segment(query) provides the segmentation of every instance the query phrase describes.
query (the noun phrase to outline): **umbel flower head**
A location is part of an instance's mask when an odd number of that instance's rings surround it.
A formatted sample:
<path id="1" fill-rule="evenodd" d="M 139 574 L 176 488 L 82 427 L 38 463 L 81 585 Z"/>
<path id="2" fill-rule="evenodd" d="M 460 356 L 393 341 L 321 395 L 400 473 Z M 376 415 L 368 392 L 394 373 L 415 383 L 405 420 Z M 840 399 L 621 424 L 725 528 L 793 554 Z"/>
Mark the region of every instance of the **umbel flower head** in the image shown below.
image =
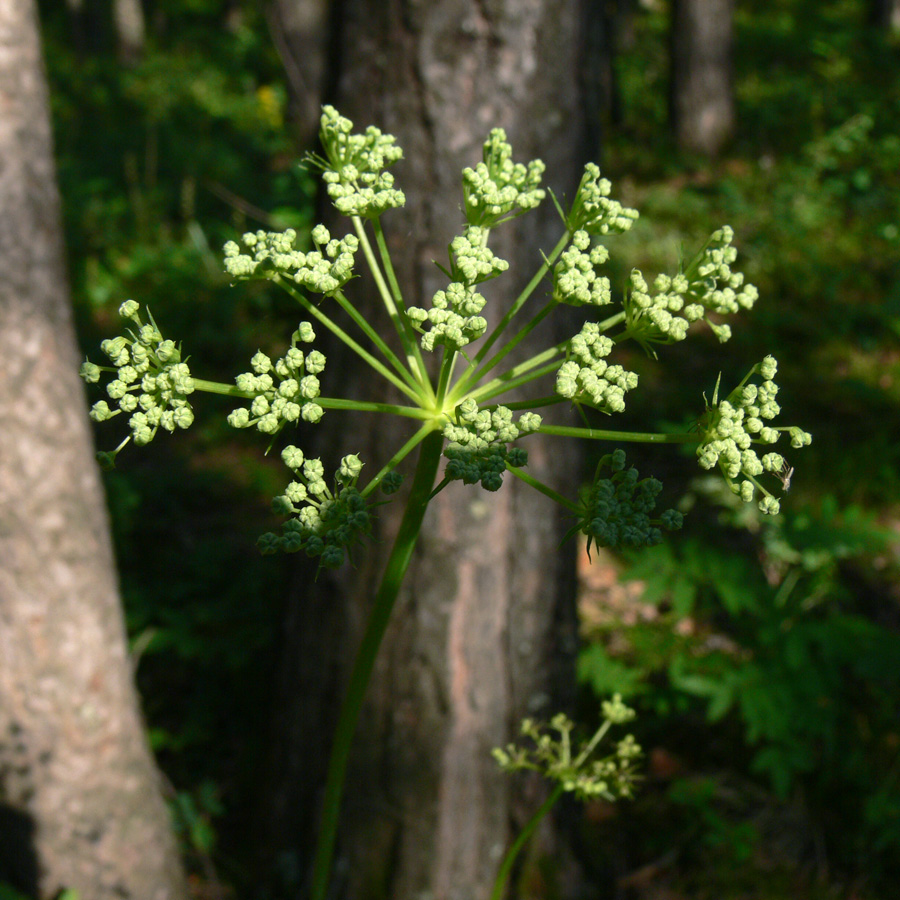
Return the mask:
<path id="1" fill-rule="evenodd" d="M 640 480 L 636 468 L 625 468 L 625 452 L 619 448 L 614 453 L 603 456 L 598 464 L 593 483 L 582 491 L 580 521 L 570 530 L 569 535 L 579 530 L 588 537 L 587 548 L 589 553 L 593 543 L 600 547 L 612 548 L 652 546 L 662 541 L 661 529 L 676 530 L 682 528 L 683 515 L 672 508 L 657 517 L 653 517 L 657 498 L 662 489 L 662 483 L 651 477 Z M 606 478 L 600 475 L 607 468 L 610 473 Z"/>
<path id="2" fill-rule="evenodd" d="M 774 357 L 768 356 L 750 370 L 738 386 L 722 401 L 718 401 L 718 383 L 711 403 L 699 424 L 702 440 L 697 450 L 700 465 L 707 470 L 718 465 L 732 491 L 745 502 L 750 502 L 760 493 L 759 508 L 764 514 L 778 514 L 780 507 L 779 501 L 757 478 L 764 473 L 769 473 L 784 486 L 790 469 L 782 455 L 776 452 L 766 453 L 760 458 L 753 444 L 771 445 L 777 442 L 782 432 L 788 431 L 793 449 L 800 449 L 811 442 L 810 434 L 797 427 L 773 427 L 765 423 L 779 414 L 780 408 L 775 399 L 779 389 L 773 380 L 778 369 Z M 763 379 L 761 384 L 747 383 L 754 374 Z"/>
<path id="3" fill-rule="evenodd" d="M 284 276 L 313 292 L 330 295 L 342 289 L 353 275 L 354 256 L 359 246 L 358 238 L 351 234 L 340 240 L 333 239 L 325 227 L 319 224 L 312 232 L 312 239 L 316 249 L 305 253 L 294 248 L 297 236 L 293 228 L 281 233 L 259 231 L 245 233 L 241 240 L 248 252 L 243 254 L 237 242 L 229 241 L 224 245 L 225 271 L 236 280 L 248 280 L 252 278 L 274 278 Z"/>
<path id="4" fill-rule="evenodd" d="M 587 322 L 569 343 L 567 358 L 558 371 L 556 382 L 556 392 L 565 398 L 590 405 L 599 410 L 608 413 L 624 411 L 625 406 L 625 392 L 637 386 L 638 376 L 619 365 L 609 365 L 605 360 L 613 348 L 613 340 L 601 333 L 599 324 Z"/>
<path id="5" fill-rule="evenodd" d="M 282 460 L 294 471 L 295 479 L 287 487 L 284 493 L 273 500 L 273 507 L 277 513 L 292 516 L 283 526 L 282 535 L 268 533 L 259 537 L 258 544 L 263 554 L 274 554 L 280 550 L 291 553 L 303 550 L 309 557 L 318 557 L 322 567 L 331 569 L 341 567 L 351 547 L 371 531 L 372 519 L 366 502 L 356 487 L 363 464 L 357 455 L 344 456 L 335 475 L 333 489 L 329 487 L 324 476 L 324 468 L 320 459 L 306 459 L 298 447 L 290 445 L 282 453 Z"/>
<path id="6" fill-rule="evenodd" d="M 251 360 L 251 371 L 238 375 L 235 380 L 238 389 L 253 395 L 249 408 L 242 407 L 234 410 L 228 417 L 229 424 L 236 428 L 256 427 L 259 432 L 275 436 L 287 423 L 296 423 L 300 420 L 316 424 L 323 416 L 323 409 L 315 401 L 320 394 L 319 375 L 325 367 L 325 356 L 317 350 L 304 351 L 297 347 L 298 343 L 311 343 L 316 337 L 310 322 L 302 322 L 292 336 L 291 346 L 284 356 L 274 362 L 260 350 Z"/>
<path id="7" fill-rule="evenodd" d="M 576 746 L 573 741 L 574 723 L 564 714 L 555 715 L 547 726 L 542 726 L 530 719 L 521 722 L 521 735 L 525 740 L 524 745 L 510 744 L 505 748 L 494 748 L 492 755 L 504 771 L 511 772 L 525 770 L 536 771 L 559 784 L 564 791 L 573 793 L 580 800 L 602 798 L 610 801 L 631 797 L 637 780 L 636 763 L 642 752 L 632 735 L 627 735 L 616 743 L 612 753 L 597 759 L 593 754 L 611 726 L 625 723 L 634 718 L 635 712 L 623 703 L 620 694 L 602 704 L 603 723 L 591 739 Z"/>
<path id="8" fill-rule="evenodd" d="M 119 314 L 133 323 L 136 329 L 128 329 L 125 335 L 102 341 L 101 348 L 113 365 L 101 367 L 86 360 L 79 372 L 87 383 L 98 383 L 102 372 L 114 372 L 116 377 L 107 384 L 107 393 L 114 406 L 105 401 L 94 403 L 90 415 L 95 422 L 106 421 L 122 413 L 131 414 L 128 423 L 132 434 L 113 451 L 98 454 L 99 461 L 106 467 L 113 467 L 116 456 L 131 438 L 138 445 L 149 444 L 160 427 L 170 432 L 190 427 L 195 417 L 187 397 L 196 389 L 187 364 L 182 358 L 180 345 L 163 338 L 151 314 L 147 313 L 150 324 L 144 324 L 139 314 L 139 303 L 130 299 L 119 306 Z"/>
<path id="9" fill-rule="evenodd" d="M 310 163 L 322 169 L 328 194 L 337 210 L 344 215 L 367 217 L 377 216 L 388 209 L 401 207 L 406 203 L 403 192 L 395 188 L 393 175 L 383 170 L 403 157 L 402 151 L 392 135 L 383 134 L 380 129 L 370 125 L 363 134 L 352 134 L 352 121 L 342 116 L 331 106 L 325 106 L 322 113 L 320 135 L 325 154 L 324 158 L 311 153 L 307 158 Z"/>
<path id="10" fill-rule="evenodd" d="M 732 244 L 733 230 L 725 225 L 713 234 L 698 254 L 673 277 L 661 275 L 655 279 L 653 296 L 641 272 L 635 268 L 630 275 L 631 289 L 624 301 L 628 334 L 650 352 L 650 344 L 668 344 L 684 340 L 691 324 L 702 319 L 706 321 L 720 342 L 726 342 L 731 336 L 731 326 L 709 320 L 709 313 L 725 315 L 752 308 L 758 297 L 757 289 L 752 284 L 745 284 L 743 274 L 732 271 L 731 266 L 738 254 Z"/>
<path id="11" fill-rule="evenodd" d="M 500 405 L 493 410 L 479 410 L 476 400 L 468 399 L 456 409 L 456 423 L 445 426 L 444 435 L 449 442 L 443 452 L 448 461 L 445 471 L 445 480 L 461 480 L 467 484 L 480 483 L 485 490 L 496 491 L 502 486 L 502 475 L 508 465 L 519 468 L 527 464 L 527 452 L 520 448 L 510 448 L 506 446 L 522 435 L 536 432 L 541 424 L 541 417 L 533 412 L 525 412 L 514 423 L 512 411 Z"/>
<path id="12" fill-rule="evenodd" d="M 536 207 L 544 199 L 546 192 L 539 187 L 545 167 L 541 160 L 533 160 L 526 165 L 512 162 L 512 146 L 507 142 L 505 130 L 495 127 L 483 145 L 483 160 L 475 168 L 467 167 L 462 171 L 464 202 L 467 221 L 471 224 L 491 228 Z"/>

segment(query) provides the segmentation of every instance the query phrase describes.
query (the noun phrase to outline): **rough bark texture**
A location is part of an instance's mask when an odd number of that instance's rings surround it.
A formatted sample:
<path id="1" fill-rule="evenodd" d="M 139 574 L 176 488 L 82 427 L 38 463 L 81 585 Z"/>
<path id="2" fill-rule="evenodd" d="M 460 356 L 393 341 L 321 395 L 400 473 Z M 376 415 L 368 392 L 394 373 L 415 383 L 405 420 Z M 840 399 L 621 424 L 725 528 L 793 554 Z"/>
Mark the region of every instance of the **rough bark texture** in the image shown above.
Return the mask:
<path id="1" fill-rule="evenodd" d="M 320 112 L 327 74 L 331 34 L 330 16 L 333 5 L 329 0 L 275 0 L 267 8 L 271 34 L 283 65 L 289 90 L 288 120 L 291 124 L 298 146 L 306 149 L 313 143 L 318 132 Z"/>
<path id="2" fill-rule="evenodd" d="M 734 0 L 673 0 L 670 39 L 671 58 L 670 97 L 670 122 L 679 145 L 684 149 L 711 155 L 719 153 L 734 133 L 735 123 L 732 59 Z"/>
<path id="3" fill-rule="evenodd" d="M 84 900 L 172 900 L 186 896 L 155 768 L 144 739 L 127 651 L 101 487 L 94 462 L 65 278 L 46 89 L 34 5 L 30 0 L 0 0 L 0 258 L 4 274 L 0 282 L 0 877 L 41 898 L 53 897 L 62 886 L 77 889 Z"/>
<path id="4" fill-rule="evenodd" d="M 496 495 L 457 485 L 440 494 L 429 512 L 418 552 L 383 646 L 359 730 L 349 781 L 336 871 L 340 895 L 359 900 L 370 898 L 456 900 L 486 897 L 511 834 L 540 805 L 541 783 L 502 775 L 489 750 L 511 739 L 523 715 L 546 716 L 569 703 L 575 643 L 573 553 L 560 547 L 564 516 L 546 499 L 509 477 Z M 481 145 L 491 127 L 505 127 L 518 159 L 544 158 L 553 190 L 569 197 L 579 178 L 584 143 L 577 70 L 579 51 L 579 5 L 559 0 L 346 0 L 340 10 L 341 73 L 335 103 L 361 128 L 373 123 L 397 136 L 406 156 L 394 170 L 408 207 L 383 219 L 408 304 L 424 305 L 447 281 L 431 261 L 446 260 L 447 244 L 462 228 L 460 169 L 481 159 Z M 277 830 L 290 841 L 303 872 L 309 845 L 294 841 L 319 785 L 336 692 L 322 705 L 322 682 L 347 669 L 367 615 L 381 560 L 361 559 L 352 585 L 325 582 L 293 609 L 284 684 L 289 697 L 280 711 L 298 742 L 283 741 L 276 766 L 295 776 L 274 791 L 283 811 L 293 810 L 293 823 Z M 548 202 L 546 209 L 495 232 L 491 247 L 511 264 L 511 273 L 484 286 L 489 320 L 496 321 L 561 234 L 559 218 Z M 569 447 L 529 438 L 530 470 L 568 492 L 577 471 Z M 533 877 L 555 882 L 556 897 L 567 894 L 561 883 L 569 873 L 552 821 L 536 842 L 541 860 L 526 867 Z M 345 436 L 340 452 L 358 452 L 373 464 L 399 445 L 400 433 L 362 427 Z M 348 365 L 332 371 L 344 380 L 340 389 L 373 398 L 373 378 Z M 381 512 L 382 539 L 387 547 L 400 510 L 396 503 Z M 539 331 L 540 346 L 578 331 L 572 324 L 555 338 L 551 327 Z M 536 897 L 542 891 L 534 881 L 521 889 Z M 365 283 L 355 282 L 351 292 L 358 298 Z M 343 633 L 338 650 L 328 640 Z"/>

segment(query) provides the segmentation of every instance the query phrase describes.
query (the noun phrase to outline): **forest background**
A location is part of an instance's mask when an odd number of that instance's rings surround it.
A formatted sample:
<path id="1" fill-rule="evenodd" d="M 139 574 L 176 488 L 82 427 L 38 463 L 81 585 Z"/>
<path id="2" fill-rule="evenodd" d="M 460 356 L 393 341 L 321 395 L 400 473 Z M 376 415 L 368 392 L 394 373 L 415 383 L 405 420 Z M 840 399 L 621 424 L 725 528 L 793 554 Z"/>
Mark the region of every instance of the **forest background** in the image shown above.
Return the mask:
<path id="1" fill-rule="evenodd" d="M 601 699 L 618 690 L 639 710 L 636 737 L 648 750 L 647 777 L 634 804 L 575 811 L 581 856 L 604 897 L 890 898 L 900 875 L 900 514 L 900 441 L 900 37 L 862 1 L 743 0 L 734 11 L 734 134 L 714 156 L 679 146 L 668 117 L 671 12 L 665 3 L 609 4 L 611 69 L 594 73 L 596 158 L 626 204 L 642 210 L 638 225 L 619 240 L 613 284 L 624 285 L 630 267 L 666 272 L 722 222 L 733 225 L 745 272 L 763 298 L 727 344 L 674 349 L 663 362 L 628 359 L 643 381 L 622 422 L 686 423 L 697 404 L 667 366 L 697 373 L 711 391 L 720 370 L 725 384 L 768 352 L 780 359 L 787 416 L 814 434 L 776 521 L 736 507 L 698 473 L 693 460 L 650 451 L 632 454 L 639 469 L 658 475 L 691 512 L 684 533 L 638 555 L 601 556 L 582 568 L 579 714 L 590 723 Z M 262 5 L 231 0 L 159 0 L 151 5 L 141 34 L 117 30 L 106 4 L 40 4 L 70 276 L 84 353 L 115 330 L 115 310 L 129 296 L 141 301 L 223 381 L 234 365 L 294 326 L 295 311 L 268 291 L 233 291 L 221 270 L 220 245 L 249 228 L 309 228 L 316 218 L 315 185 L 297 161 L 312 146 L 308 112 L 297 108 L 278 44 L 278 24 Z M 281 489 L 281 468 L 228 431 L 222 409 L 202 420 L 184 441 L 158 442 L 106 477 L 130 640 L 153 749 L 163 770 L 195 896 L 263 897 L 246 823 L 258 815 L 258 770 L 274 714 L 269 698 L 292 573 L 290 561 L 258 557 L 254 538 L 272 526 L 268 500 Z"/>

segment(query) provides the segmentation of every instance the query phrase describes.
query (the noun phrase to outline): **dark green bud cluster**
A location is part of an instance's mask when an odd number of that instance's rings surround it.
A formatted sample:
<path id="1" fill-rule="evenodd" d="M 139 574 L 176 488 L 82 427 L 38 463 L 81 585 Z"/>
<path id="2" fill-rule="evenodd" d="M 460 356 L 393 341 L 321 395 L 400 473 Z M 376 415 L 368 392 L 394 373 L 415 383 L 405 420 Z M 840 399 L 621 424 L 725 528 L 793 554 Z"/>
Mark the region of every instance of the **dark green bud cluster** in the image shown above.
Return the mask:
<path id="1" fill-rule="evenodd" d="M 725 226 L 713 233 L 706 245 L 682 271 L 673 277 L 661 274 L 654 282 L 655 295 L 651 295 L 645 279 L 639 270 L 631 270 L 631 290 L 624 303 L 629 334 L 647 349 L 649 344 L 669 344 L 685 339 L 691 323 L 704 319 L 721 343 L 727 341 L 731 335 L 730 325 L 712 322 L 708 317 L 709 312 L 721 315 L 736 313 L 740 308 L 751 309 L 758 297 L 757 289 L 752 284 L 745 284 L 743 274 L 732 272 L 731 265 L 736 259 L 737 251 L 731 244 L 733 237 L 732 228 Z"/>
<path id="2" fill-rule="evenodd" d="M 103 341 L 100 347 L 112 363 L 112 367 L 96 365 L 86 360 L 79 372 L 86 382 L 97 383 L 102 372 L 115 372 L 115 377 L 107 386 L 107 394 L 117 408 L 113 408 L 105 401 L 96 402 L 89 413 L 95 422 L 105 421 L 123 413 L 130 414 L 129 424 L 134 442 L 138 445 L 149 444 L 160 427 L 170 432 L 188 428 L 193 422 L 193 410 L 187 398 L 196 389 L 187 364 L 182 360 L 180 344 L 165 340 L 148 310 L 149 324 L 143 324 L 139 314 L 139 303 L 130 299 L 120 306 L 118 314 L 134 323 L 135 330 L 128 329 L 127 334 Z M 108 465 L 112 464 L 117 451 L 103 455 Z"/>
<path id="3" fill-rule="evenodd" d="M 572 233 L 583 230 L 593 234 L 613 234 L 627 232 L 640 215 L 637 210 L 625 207 L 617 201 L 610 199 L 611 184 L 608 179 L 600 178 L 600 169 L 595 163 L 587 163 L 571 209 L 565 219 L 567 229 Z"/>
<path id="4" fill-rule="evenodd" d="M 489 228 L 537 206 L 545 196 L 545 191 L 539 187 L 545 167 L 541 160 L 533 160 L 526 165 L 512 162 L 512 146 L 507 142 L 505 130 L 495 127 L 483 145 L 483 161 L 474 168 L 466 167 L 462 172 L 465 209 L 467 221 L 473 225 L 479 225 Z"/>
<path id="5" fill-rule="evenodd" d="M 593 543 L 600 547 L 615 549 L 626 547 L 634 548 L 659 544 L 662 539 L 661 528 L 669 531 L 680 529 L 683 522 L 682 514 L 670 508 L 657 518 L 653 517 L 658 495 L 662 489 L 662 483 L 652 477 L 639 480 L 639 473 L 633 467 L 625 469 L 625 452 L 618 448 L 614 453 L 605 455 L 599 462 L 593 483 L 582 491 L 580 520 L 569 533 L 580 531 L 588 537 L 587 547 L 589 553 Z M 601 472 L 606 468 L 612 473 L 607 477 L 601 477 Z"/>
<path id="6" fill-rule="evenodd" d="M 325 227 L 319 224 L 311 231 L 316 250 L 305 253 L 295 249 L 296 233 L 292 228 L 280 233 L 258 231 L 244 234 L 241 241 L 250 253 L 243 253 L 236 242 L 230 241 L 224 245 L 225 271 L 234 278 L 239 279 L 287 277 L 310 291 L 330 295 L 341 289 L 353 275 L 354 257 L 359 245 L 357 237 L 351 234 L 340 240 L 333 239 Z"/>
<path id="7" fill-rule="evenodd" d="M 235 428 L 255 427 L 262 433 L 276 435 L 287 423 L 296 423 L 301 419 L 310 423 L 318 422 L 325 411 L 314 401 L 320 394 L 320 384 L 318 376 L 325 367 L 325 356 L 317 350 L 303 351 L 297 347 L 298 342 L 311 343 L 316 337 L 310 322 L 302 322 L 293 335 L 290 348 L 283 357 L 274 362 L 260 350 L 251 360 L 252 371 L 238 375 L 235 380 L 238 389 L 253 395 L 249 408 L 238 408 L 230 413 L 227 420 Z"/>
<path id="8" fill-rule="evenodd" d="M 600 798 L 610 801 L 632 797 L 637 778 L 636 763 L 643 752 L 631 734 L 616 742 L 613 752 L 601 758 L 594 758 L 594 752 L 611 725 L 627 722 L 634 718 L 634 712 L 623 704 L 620 696 L 616 695 L 613 700 L 603 703 L 604 723 L 591 739 L 576 746 L 573 739 L 574 723 L 564 714 L 555 715 L 548 726 L 542 726 L 530 719 L 524 719 L 520 728 L 525 745 L 509 744 L 505 749 L 495 748 L 491 753 L 504 771 L 511 772 L 526 770 L 538 772 L 547 778 L 560 784 L 565 791 L 573 793 L 580 801 Z"/>
<path id="9" fill-rule="evenodd" d="M 283 495 L 274 498 L 273 507 L 276 513 L 292 516 L 283 526 L 281 536 L 269 532 L 259 537 L 258 544 L 263 554 L 273 554 L 280 551 L 291 553 L 302 550 L 310 557 L 319 557 L 321 566 L 331 569 L 341 566 L 351 547 L 371 532 L 372 518 L 365 501 L 356 487 L 363 464 L 356 455 L 344 456 L 335 475 L 333 491 L 324 479 L 324 468 L 320 459 L 306 459 L 299 448 L 291 445 L 282 452 L 282 460 L 295 472 L 295 480 L 288 485 Z"/>
<path id="10" fill-rule="evenodd" d="M 447 290 L 438 291 L 433 298 L 431 310 L 411 306 L 406 312 L 418 330 L 423 331 L 421 342 L 423 349 L 430 351 L 442 345 L 451 350 L 458 350 L 484 334 L 488 324 L 480 314 L 485 304 L 485 297 L 475 290 L 475 285 L 495 277 L 508 268 L 508 262 L 495 256 L 486 244 L 488 233 L 487 229 L 470 225 L 463 235 L 455 237 L 449 246 L 450 270 L 441 268 L 452 280 Z M 426 323 L 430 325 L 428 332 L 423 330 Z"/>
<path id="11" fill-rule="evenodd" d="M 777 515 L 780 508 L 779 501 L 756 479 L 765 472 L 770 473 L 787 488 L 793 470 L 779 453 L 766 453 L 760 458 L 752 444 L 773 445 L 784 431 L 789 432 L 792 448 L 798 449 L 811 443 L 811 435 L 797 427 L 771 427 L 765 423 L 779 414 L 780 408 L 775 399 L 779 387 L 772 381 L 778 369 L 774 357 L 769 356 L 756 365 L 726 399 L 718 402 L 718 384 L 711 404 L 700 422 L 702 441 L 697 450 L 700 465 L 707 470 L 718 465 L 732 491 L 745 502 L 753 501 L 758 490 L 762 495 L 758 502 L 759 509 L 765 514 Z M 747 382 L 756 373 L 764 380 L 758 385 Z"/>
<path id="12" fill-rule="evenodd" d="M 525 412 L 514 423 L 512 411 L 505 407 L 499 406 L 493 410 L 480 410 L 473 399 L 467 399 L 456 408 L 456 423 L 445 426 L 444 435 L 449 442 L 444 451 L 448 461 L 445 471 L 445 480 L 461 480 L 467 484 L 480 483 L 486 490 L 495 491 L 502 486 L 502 475 L 508 466 L 519 468 L 527 464 L 527 452 L 520 448 L 509 448 L 507 445 L 522 435 L 533 433 L 541 427 L 541 417 L 533 412 Z"/>
<path id="13" fill-rule="evenodd" d="M 402 158 L 403 154 L 394 137 L 373 126 L 368 127 L 363 134 L 352 134 L 353 124 L 330 106 L 324 106 L 321 121 L 320 137 L 325 151 L 325 158 L 309 155 L 308 160 L 323 170 L 323 180 L 326 184 L 328 194 L 337 210 L 342 214 L 351 216 L 374 217 L 391 208 L 402 207 L 405 203 L 404 193 L 394 187 L 394 177 L 384 169 Z"/>
<path id="14" fill-rule="evenodd" d="M 625 392 L 637 386 L 638 376 L 618 365 L 609 365 L 606 360 L 614 345 L 612 340 L 601 333 L 598 324 L 589 322 L 584 324 L 580 332 L 571 339 L 567 352 L 567 358 L 558 371 L 555 388 L 557 393 L 576 402 L 588 404 L 606 413 L 621 412 L 625 407 Z"/>
<path id="15" fill-rule="evenodd" d="M 553 296 L 557 301 L 575 306 L 589 305 L 602 306 L 611 303 L 610 279 L 598 275 L 595 268 L 609 259 L 608 249 L 599 244 L 591 247 L 591 238 L 587 231 L 579 230 L 572 237 L 572 243 L 562 254 L 554 269 L 554 283 Z"/>

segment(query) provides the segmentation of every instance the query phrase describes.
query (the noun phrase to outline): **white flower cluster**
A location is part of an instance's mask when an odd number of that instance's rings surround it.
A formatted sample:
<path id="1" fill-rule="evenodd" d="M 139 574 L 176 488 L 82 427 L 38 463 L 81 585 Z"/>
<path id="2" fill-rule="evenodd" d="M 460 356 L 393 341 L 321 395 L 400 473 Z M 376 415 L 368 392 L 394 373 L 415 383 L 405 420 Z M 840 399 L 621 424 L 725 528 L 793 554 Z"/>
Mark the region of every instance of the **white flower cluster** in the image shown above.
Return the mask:
<path id="1" fill-rule="evenodd" d="M 546 192 L 539 187 L 545 167 L 541 160 L 533 160 L 526 165 L 512 162 L 512 148 L 503 129 L 494 128 L 483 146 L 483 161 L 474 168 L 467 167 L 462 172 L 465 210 L 469 224 L 492 227 L 507 218 L 511 218 L 537 206 L 544 199 Z"/>
<path id="2" fill-rule="evenodd" d="M 603 245 L 598 244 L 592 247 L 590 235 L 585 230 L 578 230 L 572 237 L 572 243 L 562 254 L 554 269 L 554 285 L 553 296 L 557 301 L 576 306 L 585 305 L 602 306 L 611 303 L 610 283 L 608 278 L 599 276 L 596 271 L 596 267 L 606 262 L 610 255 Z"/>
<path id="3" fill-rule="evenodd" d="M 349 234 L 340 240 L 333 239 L 325 227 L 319 224 L 311 231 L 316 250 L 305 253 L 294 248 L 297 235 L 293 228 L 281 233 L 259 231 L 244 234 L 241 240 L 250 253 L 242 254 L 238 244 L 232 240 L 224 245 L 225 269 L 231 277 L 238 279 L 284 275 L 311 291 L 328 295 L 340 290 L 353 275 L 354 256 L 360 243 L 355 235 Z"/>
<path id="4" fill-rule="evenodd" d="M 569 231 L 573 233 L 582 229 L 592 234 L 613 234 L 628 231 L 639 216 L 638 210 L 625 207 L 619 202 L 610 198 L 611 183 L 608 179 L 600 178 L 600 169 L 595 163 L 587 163 L 572 206 L 566 218 L 566 224 Z"/>
<path id="5" fill-rule="evenodd" d="M 232 427 L 239 428 L 255 427 L 262 433 L 275 435 L 288 423 L 295 423 L 301 419 L 310 423 L 317 423 L 323 415 L 323 408 L 313 401 L 320 395 L 320 383 L 318 377 L 325 367 L 325 357 L 320 351 L 312 350 L 305 353 L 296 346 L 297 342 L 310 343 L 316 336 L 309 322 L 302 322 L 292 338 L 291 347 L 282 358 L 273 363 L 270 357 L 260 351 L 251 360 L 252 371 L 238 375 L 235 380 L 237 388 L 254 395 L 249 408 L 238 408 L 230 413 L 227 420 Z"/>
<path id="6" fill-rule="evenodd" d="M 583 403 L 587 403 L 604 412 L 622 412 L 625 407 L 625 392 L 637 386 L 638 376 L 618 365 L 609 365 L 605 358 L 613 348 L 613 341 L 601 333 L 598 324 L 589 322 L 584 324 L 580 332 L 571 339 L 566 360 L 559 369 L 556 381 L 556 392 L 562 396 Z"/>
<path id="7" fill-rule="evenodd" d="M 530 719 L 522 720 L 521 733 L 526 745 L 509 744 L 504 748 L 495 748 L 491 754 L 505 772 L 526 770 L 535 771 L 560 784 L 564 790 L 583 800 L 601 798 L 611 801 L 632 796 L 637 776 L 635 763 L 643 752 L 631 734 L 616 742 L 613 752 L 599 759 L 593 758 L 597 742 L 611 724 L 620 724 L 634 717 L 633 711 L 625 705 L 618 694 L 611 701 L 603 704 L 604 723 L 592 739 L 579 744 L 574 739 L 575 725 L 565 714 L 557 714 L 546 727 Z"/>
<path id="8" fill-rule="evenodd" d="M 707 316 L 709 312 L 721 315 L 736 313 L 740 308 L 751 309 L 758 297 L 757 288 L 744 282 L 744 275 L 730 270 L 737 256 L 737 250 L 732 246 L 733 230 L 727 225 L 713 233 L 706 245 L 685 268 L 683 272 L 673 276 L 659 275 L 654 282 L 655 295 L 651 295 L 643 275 L 636 269 L 630 273 L 631 290 L 624 304 L 629 333 L 645 347 L 653 343 L 666 344 L 684 340 L 691 323 L 704 318 L 720 342 L 726 342 L 731 336 L 730 325 L 711 322 Z"/>
<path id="9" fill-rule="evenodd" d="M 282 460 L 295 472 L 295 480 L 289 483 L 283 494 L 274 498 L 273 505 L 275 512 L 293 517 L 284 524 L 282 536 L 271 533 L 263 534 L 257 542 L 263 554 L 272 554 L 281 551 L 294 553 L 303 550 L 309 557 L 319 557 L 321 566 L 334 569 L 342 565 L 349 548 L 371 531 L 371 517 L 365 500 L 355 488 L 363 465 L 357 455 L 344 456 L 335 475 L 336 490 L 331 491 L 324 477 L 324 467 L 320 459 L 306 459 L 299 447 L 290 445 L 282 453 Z"/>
<path id="10" fill-rule="evenodd" d="M 741 384 L 724 400 L 717 403 L 716 396 L 702 423 L 703 439 L 697 451 L 700 466 L 710 470 L 718 464 L 733 492 L 745 502 L 752 502 L 758 490 L 763 494 L 757 505 L 763 513 L 775 515 L 779 512 L 780 502 L 756 480 L 758 476 L 767 471 L 784 483 L 788 465 L 779 453 L 766 453 L 761 459 L 752 447 L 753 443 L 774 444 L 782 431 L 789 431 L 792 447 L 798 449 L 811 443 L 811 436 L 797 427 L 772 427 L 765 424 L 781 411 L 775 399 L 779 387 L 772 381 L 778 366 L 773 357 L 769 356 L 755 366 Z M 765 380 L 759 385 L 746 383 L 753 374 L 758 374 Z"/>
<path id="11" fill-rule="evenodd" d="M 442 269 L 452 280 L 446 291 L 438 291 L 433 298 L 431 310 L 411 306 L 407 311 L 409 318 L 422 333 L 421 346 L 429 352 L 442 345 L 455 352 L 483 335 L 488 324 L 480 314 L 485 304 L 485 297 L 475 290 L 475 285 L 495 277 L 508 268 L 508 262 L 497 257 L 486 245 L 488 230 L 477 226 L 469 226 L 463 235 L 458 236 L 450 243 L 450 270 Z M 428 331 L 423 330 L 426 323 L 430 326 Z"/>
<path id="12" fill-rule="evenodd" d="M 135 444 L 144 445 L 151 441 L 160 427 L 170 432 L 188 428 L 194 420 L 193 410 L 187 398 L 196 389 L 188 367 L 182 360 L 180 348 L 170 340 L 165 340 L 148 311 L 149 324 L 143 324 L 138 313 L 139 303 L 129 299 L 119 307 L 119 314 L 135 323 L 136 332 L 128 331 L 130 337 L 122 336 L 102 341 L 101 348 L 116 368 L 102 367 L 86 361 L 79 372 L 86 382 L 97 383 L 102 371 L 116 371 L 116 376 L 107 386 L 107 393 L 119 408 L 113 410 L 105 400 L 94 403 L 90 415 L 95 422 L 105 421 L 122 413 L 131 413 L 129 424 Z"/>
<path id="13" fill-rule="evenodd" d="M 388 209 L 401 207 L 406 203 L 403 192 L 395 188 L 393 176 L 383 170 L 402 158 L 403 154 L 394 137 L 371 125 L 363 134 L 352 134 L 352 121 L 340 116 L 332 106 L 324 106 L 321 121 L 320 135 L 327 159 L 311 157 L 312 161 L 324 168 L 323 179 L 335 207 L 340 213 L 351 216 L 374 217 Z"/>
<path id="14" fill-rule="evenodd" d="M 444 476 L 449 480 L 461 480 L 467 484 L 481 483 L 486 490 L 497 491 L 502 483 L 502 475 L 508 465 L 521 467 L 527 464 L 527 452 L 519 448 L 507 448 L 508 444 L 524 434 L 534 433 L 541 427 L 541 417 L 533 412 L 524 412 L 515 423 L 512 411 L 500 405 L 492 411 L 479 409 L 475 400 L 469 399 L 460 404 L 456 411 L 456 423 L 445 425 L 444 434 L 449 443 L 443 451 L 448 460 Z"/>

